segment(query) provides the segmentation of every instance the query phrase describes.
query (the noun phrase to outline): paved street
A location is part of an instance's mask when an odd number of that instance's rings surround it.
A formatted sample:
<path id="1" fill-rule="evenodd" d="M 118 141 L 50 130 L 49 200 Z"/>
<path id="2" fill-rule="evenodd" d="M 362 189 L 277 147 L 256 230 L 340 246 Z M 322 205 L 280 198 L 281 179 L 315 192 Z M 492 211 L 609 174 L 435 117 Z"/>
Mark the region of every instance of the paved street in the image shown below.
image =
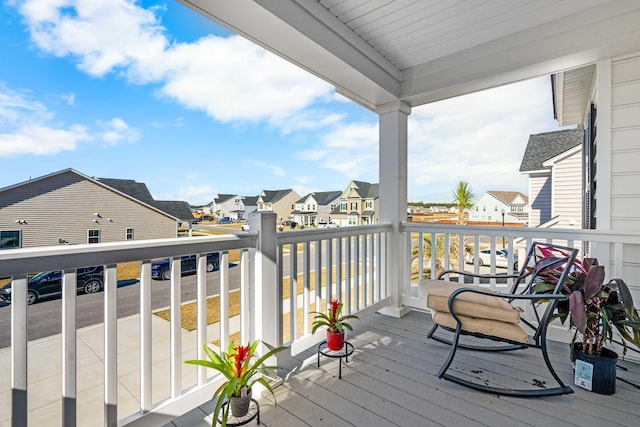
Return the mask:
<path id="1" fill-rule="evenodd" d="M 61 333 L 61 299 L 57 298 L 42 301 L 28 307 L 28 341 Z M 81 294 L 77 296 L 76 320 L 78 329 L 103 322 L 103 291 L 93 294 Z M 117 311 L 118 319 L 139 313 L 139 281 L 132 284 L 124 282 L 119 282 Z M 154 310 L 169 306 L 170 282 L 152 280 L 152 307 Z M 10 347 L 11 329 L 11 305 L 0 306 L 0 348 Z M 195 275 L 182 277 L 182 302 L 196 300 Z M 207 295 L 213 295 L 218 294 L 219 286 L 219 271 L 207 274 Z M 229 270 L 229 283 L 230 289 L 238 289 L 240 281 L 240 269 L 231 266 Z"/>

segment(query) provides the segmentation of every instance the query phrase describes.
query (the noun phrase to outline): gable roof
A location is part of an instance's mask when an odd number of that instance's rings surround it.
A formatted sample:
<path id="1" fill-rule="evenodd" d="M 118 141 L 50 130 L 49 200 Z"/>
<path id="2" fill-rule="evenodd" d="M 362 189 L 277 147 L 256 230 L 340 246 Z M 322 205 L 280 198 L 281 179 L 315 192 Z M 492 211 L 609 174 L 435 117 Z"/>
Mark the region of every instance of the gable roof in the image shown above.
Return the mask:
<path id="1" fill-rule="evenodd" d="M 373 184 L 361 181 L 353 180 L 352 182 L 356 185 L 357 189 L 357 193 L 359 194 L 362 199 L 374 199 L 379 197 L 379 184 L 375 183 Z"/>
<path id="2" fill-rule="evenodd" d="M 304 203 L 308 198 L 312 196 L 319 205 L 326 205 L 338 198 L 342 195 L 342 191 L 329 191 L 325 192 L 312 192 L 299 199 L 296 203 Z"/>
<path id="3" fill-rule="evenodd" d="M 582 144 L 584 133 L 582 126 L 578 126 L 577 128 L 530 135 L 529 139 L 522 161 L 519 172 L 531 172 L 535 171 L 550 170 L 542 164 L 546 161 L 578 145 Z"/>
<path id="4" fill-rule="evenodd" d="M 287 195 L 293 190 L 289 189 L 284 189 L 282 190 L 264 190 L 258 198 L 262 197 L 263 202 L 270 203 L 274 203 L 280 200 Z"/>
<path id="5" fill-rule="evenodd" d="M 52 177 L 68 173 L 72 173 L 99 186 L 120 194 L 121 196 L 143 205 L 150 209 L 158 212 L 175 220 L 180 219 L 180 217 L 173 215 L 169 212 L 163 210 L 146 200 L 142 200 L 127 193 L 114 186 L 109 185 L 102 180 L 97 178 L 93 178 L 83 174 L 71 168 L 67 168 L 50 174 L 35 178 L 26 181 L 2 188 L 0 188 L 0 193 L 16 188 L 52 178 Z M 145 192 L 150 195 L 146 186 L 143 184 L 144 189 L 137 185 L 130 185 L 130 183 L 124 183 L 123 187 L 129 188 L 133 192 L 141 195 L 141 197 L 146 198 Z M 121 181 L 127 181 L 136 182 L 131 180 L 118 180 Z M 111 181 L 119 181 L 117 180 L 108 180 Z M 154 201 L 152 197 L 150 201 Z"/>
<path id="6" fill-rule="evenodd" d="M 146 185 L 129 179 L 100 178 L 96 178 L 96 180 L 116 190 L 166 213 L 173 217 L 182 220 L 191 220 L 194 218 L 188 203 L 184 201 L 157 201 L 153 198 Z"/>
<path id="7" fill-rule="evenodd" d="M 528 204 L 528 197 L 522 193 L 518 192 L 510 191 L 487 191 L 487 193 L 491 195 L 506 204 L 511 205 L 515 199 L 519 196 Z"/>
<path id="8" fill-rule="evenodd" d="M 243 196 L 245 206 L 253 206 L 257 205 L 257 201 L 259 197 L 260 196 Z"/>
<path id="9" fill-rule="evenodd" d="M 218 198 L 217 196 L 214 200 L 214 202 L 217 204 L 223 203 L 227 201 L 236 197 L 235 195 L 231 194 L 218 194 Z"/>

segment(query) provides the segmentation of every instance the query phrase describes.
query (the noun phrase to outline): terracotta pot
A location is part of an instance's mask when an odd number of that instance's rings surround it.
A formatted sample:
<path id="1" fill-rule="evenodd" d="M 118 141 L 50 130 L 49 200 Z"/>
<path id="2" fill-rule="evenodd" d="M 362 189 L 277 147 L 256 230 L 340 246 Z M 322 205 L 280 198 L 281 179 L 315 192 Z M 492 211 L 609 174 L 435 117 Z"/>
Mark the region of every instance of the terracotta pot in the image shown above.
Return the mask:
<path id="1" fill-rule="evenodd" d="M 231 397 L 230 401 L 231 413 L 234 417 L 239 418 L 247 415 L 249 408 L 251 400 L 252 391 L 250 390 L 248 394 L 244 397 Z"/>
<path id="2" fill-rule="evenodd" d="M 327 347 L 329 350 L 336 351 L 342 350 L 344 346 L 345 335 L 344 331 L 340 333 L 332 332 L 327 329 L 326 337 L 327 335 Z"/>

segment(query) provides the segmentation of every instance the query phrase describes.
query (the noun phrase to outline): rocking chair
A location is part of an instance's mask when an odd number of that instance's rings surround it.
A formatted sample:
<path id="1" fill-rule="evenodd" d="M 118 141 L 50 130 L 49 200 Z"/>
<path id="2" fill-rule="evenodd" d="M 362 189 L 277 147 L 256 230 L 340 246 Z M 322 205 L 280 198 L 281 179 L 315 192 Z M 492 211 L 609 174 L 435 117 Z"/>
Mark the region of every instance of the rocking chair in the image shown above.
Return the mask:
<path id="1" fill-rule="evenodd" d="M 438 377 L 484 392 L 501 395 L 524 397 L 546 396 L 573 393 L 572 388 L 564 384 L 551 365 L 546 345 L 547 329 L 559 300 L 567 298 L 560 293 L 577 255 L 578 249 L 548 244 L 533 243 L 530 248 L 518 274 L 510 275 L 478 275 L 465 272 L 448 270 L 440 274 L 439 280 L 423 279 L 420 284 L 427 306 L 432 312 L 434 324 L 427 337 L 451 346 L 449 354 L 438 373 Z M 458 349 L 492 352 L 509 351 L 527 348 L 540 349 L 547 369 L 557 383 L 558 387 L 531 389 L 514 389 L 491 386 L 474 382 L 448 372 Z M 514 278 L 514 282 L 508 294 L 497 293 L 486 288 L 464 284 L 464 276 L 486 278 Z M 561 273 L 553 292 L 536 293 L 534 287 L 543 272 L 555 270 Z M 530 304 L 536 317 L 536 324 L 520 317 L 520 311 L 510 303 L 523 300 Z M 461 342 L 461 335 L 465 335 L 505 343 L 501 345 L 472 344 Z M 435 334 L 439 327 L 454 333 L 453 339 L 449 339 Z M 440 279 L 453 273 L 458 274 L 458 283 Z M 521 322 L 532 330 L 532 337 L 522 328 Z M 547 302 L 546 308 L 542 310 L 541 302 Z"/>

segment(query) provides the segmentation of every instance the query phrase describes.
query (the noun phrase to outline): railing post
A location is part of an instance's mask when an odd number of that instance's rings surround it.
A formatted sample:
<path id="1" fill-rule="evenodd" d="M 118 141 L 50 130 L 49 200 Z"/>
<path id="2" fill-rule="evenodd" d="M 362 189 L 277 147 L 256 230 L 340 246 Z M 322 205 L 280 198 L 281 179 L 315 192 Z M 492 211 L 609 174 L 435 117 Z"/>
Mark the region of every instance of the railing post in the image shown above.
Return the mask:
<path id="1" fill-rule="evenodd" d="M 62 350 L 62 424 L 65 426 L 75 426 L 77 418 L 76 416 L 77 380 L 76 376 L 77 368 L 77 349 L 76 326 L 76 305 L 77 283 L 76 270 L 66 270 L 62 272 Z"/>
<path id="2" fill-rule="evenodd" d="M 13 277 L 12 285 L 11 324 L 11 378 L 12 400 L 11 415 L 12 413 L 12 427 L 27 427 L 27 422 L 28 409 L 27 400 L 27 358 L 28 354 L 27 343 L 27 289 L 28 283 L 26 274 Z"/>
<path id="3" fill-rule="evenodd" d="M 257 230 L 259 235 L 254 265 L 251 277 L 250 295 L 252 317 L 254 328 L 254 339 L 259 339 L 268 347 L 275 347 L 281 345 L 282 315 L 282 289 L 277 283 L 277 270 L 276 261 L 277 253 L 276 220 L 277 215 L 273 212 L 255 212 L 250 215 L 251 230 Z M 260 353 L 265 351 L 264 346 Z"/>

